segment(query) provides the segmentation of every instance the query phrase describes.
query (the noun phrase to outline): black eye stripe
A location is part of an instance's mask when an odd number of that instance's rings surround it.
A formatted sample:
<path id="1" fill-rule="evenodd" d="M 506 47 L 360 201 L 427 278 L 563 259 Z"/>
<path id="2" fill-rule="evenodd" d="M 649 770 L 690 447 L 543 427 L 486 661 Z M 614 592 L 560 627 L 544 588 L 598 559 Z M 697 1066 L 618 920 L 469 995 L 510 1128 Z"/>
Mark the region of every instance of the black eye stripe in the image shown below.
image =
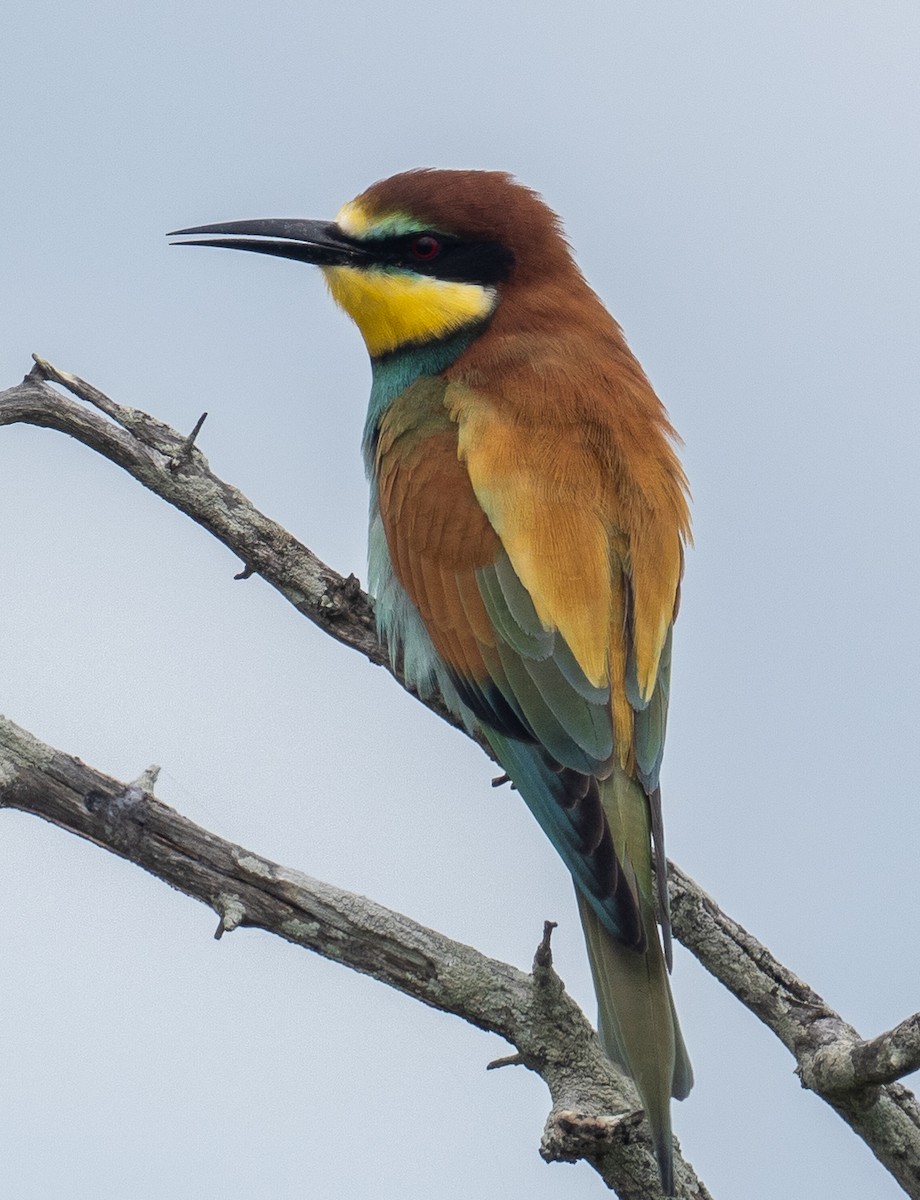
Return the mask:
<path id="1" fill-rule="evenodd" d="M 351 239 L 365 251 L 370 251 L 379 265 L 396 267 L 448 281 L 476 283 L 485 286 L 492 286 L 508 278 L 514 266 L 514 255 L 504 245 L 496 241 L 468 240 L 436 230 L 420 230 L 410 234 L 376 239 Z M 428 255 L 424 252 L 428 239 L 440 248 Z M 422 255 L 417 251 L 421 243 L 423 250 Z"/>

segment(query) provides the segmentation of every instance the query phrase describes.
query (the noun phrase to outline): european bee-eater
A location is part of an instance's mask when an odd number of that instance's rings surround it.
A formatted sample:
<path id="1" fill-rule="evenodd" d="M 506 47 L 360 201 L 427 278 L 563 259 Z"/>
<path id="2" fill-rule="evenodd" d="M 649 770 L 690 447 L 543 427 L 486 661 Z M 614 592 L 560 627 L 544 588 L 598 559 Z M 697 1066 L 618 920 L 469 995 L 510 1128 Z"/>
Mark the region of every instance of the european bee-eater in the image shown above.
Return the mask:
<path id="1" fill-rule="evenodd" d="M 613 319 L 574 263 L 557 218 L 535 193 L 496 171 L 415 170 L 378 182 L 342 208 L 333 222 L 269 219 L 203 226 L 177 232 L 208 237 L 190 244 L 224 246 L 319 264 L 334 299 L 358 325 L 372 360 L 373 382 L 362 448 L 371 485 L 369 572 L 380 634 L 410 683 L 424 694 L 437 687 L 455 712 L 480 729 L 573 876 L 599 1004 L 599 1035 L 605 1050 L 636 1082 L 651 1128 L 664 1191 L 673 1194 L 670 1098 L 686 1096 L 693 1079 L 669 988 L 670 936 L 659 783 L 669 691 L 671 640 L 689 524 L 687 488 L 667 414 Z M 656 926 L 656 891 L 664 944 Z"/>

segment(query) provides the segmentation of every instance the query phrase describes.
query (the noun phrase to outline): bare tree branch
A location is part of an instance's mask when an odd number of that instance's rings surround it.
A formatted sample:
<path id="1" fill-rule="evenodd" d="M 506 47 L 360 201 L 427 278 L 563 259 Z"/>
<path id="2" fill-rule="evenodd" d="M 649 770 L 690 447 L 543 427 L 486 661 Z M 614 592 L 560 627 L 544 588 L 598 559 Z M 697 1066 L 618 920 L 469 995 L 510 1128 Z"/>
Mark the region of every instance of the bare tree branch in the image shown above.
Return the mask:
<path id="1" fill-rule="evenodd" d="M 22 384 L 0 394 L 0 425 L 19 421 L 54 428 L 75 437 L 128 470 L 137 479 L 214 534 L 246 563 L 245 575 L 258 572 L 315 624 L 379 665 L 387 666 L 404 688 L 406 684 L 376 639 L 371 603 L 352 576 L 344 580 L 283 529 L 256 510 L 242 494 L 213 475 L 192 441 L 144 413 L 116 404 L 89 385 L 38 360 Z M 920 1200 L 920 1106 L 911 1092 L 892 1081 L 920 1066 L 920 1016 L 915 1016 L 871 1042 L 864 1041 L 818 996 L 727 915 L 692 881 L 672 864 L 669 873 L 674 934 L 732 993 L 774 1031 L 795 1057 L 801 1082 L 826 1100 L 868 1145 L 910 1196 Z M 549 1079 L 555 1107 L 543 1148 L 550 1157 L 568 1158 L 573 1141 L 586 1138 L 595 1151 L 599 1126 L 593 1115 L 605 1108 L 562 1110 Z M 91 413 L 48 385 L 51 378 L 100 410 Z M 452 725 L 458 725 L 437 696 L 418 698 Z M 245 920 L 232 904 L 222 917 L 226 929 Z M 428 1004 L 438 1001 L 405 987 Z"/>
<path id="2" fill-rule="evenodd" d="M 226 841 L 196 825 L 144 790 L 148 772 L 136 784 L 124 784 L 42 743 L 6 719 L 0 717 L 0 806 L 33 813 L 134 863 L 188 895 L 209 905 L 220 916 L 215 937 L 241 927 L 258 927 L 375 978 L 431 1006 L 455 1014 L 478 1027 L 502 1035 L 518 1049 L 514 1059 L 540 1075 L 550 1089 L 552 1104 L 540 1152 L 549 1161 L 587 1160 L 623 1200 L 653 1200 L 661 1195 L 656 1165 L 634 1088 L 604 1057 L 591 1026 L 552 968 L 548 928 L 543 935 L 530 976 L 420 925 L 369 900 L 315 880 Z M 707 1200 L 709 1193 L 677 1150 L 675 1165 L 679 1198 Z"/>
<path id="3" fill-rule="evenodd" d="M 19 422 L 57 430 L 79 440 L 120 467 L 216 537 L 244 562 L 243 578 L 256 573 L 278 590 L 298 611 L 331 636 L 358 651 L 376 665 L 385 665 L 408 692 L 416 694 L 389 660 L 376 635 L 373 606 L 354 576 L 341 577 L 281 526 L 258 511 L 242 493 L 216 476 L 189 438 L 142 411 L 116 403 L 88 383 L 37 358 L 35 365 L 20 385 L 0 393 L 0 426 Z M 423 698 L 425 704 L 450 724 L 462 728 L 437 695 Z M 49 385 L 47 379 L 59 383 L 98 411 L 74 402 Z"/>
<path id="4" fill-rule="evenodd" d="M 674 934 L 716 978 L 771 1029 L 795 1057 L 801 1084 L 822 1097 L 866 1143 L 912 1199 L 920 1196 L 920 1105 L 912 1092 L 894 1082 L 878 1088 L 869 1086 L 873 1081 L 854 1072 L 848 1085 L 845 1065 L 851 1058 L 859 1063 L 876 1043 L 864 1041 L 819 995 L 772 956 L 768 949 L 728 916 L 678 867 L 669 861 L 669 890 Z M 904 1070 L 889 1076 L 892 1080 L 911 1069 L 909 1055 L 904 1055 Z M 884 1042 L 892 1036 L 888 1033 L 875 1041 Z"/>
<path id="5" fill-rule="evenodd" d="M 850 1045 L 840 1042 L 833 1042 L 816 1052 L 809 1066 L 807 1086 L 824 1093 L 832 1094 L 887 1084 L 920 1069 L 920 1013 L 915 1013 L 890 1030 L 871 1040 L 860 1040 Z"/>

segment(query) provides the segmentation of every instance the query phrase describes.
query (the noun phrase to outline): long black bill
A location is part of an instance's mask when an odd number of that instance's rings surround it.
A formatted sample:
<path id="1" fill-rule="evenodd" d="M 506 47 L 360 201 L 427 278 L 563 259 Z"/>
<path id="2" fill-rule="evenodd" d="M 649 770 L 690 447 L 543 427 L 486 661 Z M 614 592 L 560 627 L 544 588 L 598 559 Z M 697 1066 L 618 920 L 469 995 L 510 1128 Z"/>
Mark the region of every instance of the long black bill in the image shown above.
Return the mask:
<path id="1" fill-rule="evenodd" d="M 260 219 L 238 221 L 194 227 L 170 232 L 167 237 L 184 237 L 203 234 L 231 235 L 217 238 L 199 238 L 171 244 L 177 245 L 214 246 L 248 251 L 293 259 L 321 266 L 358 265 L 369 260 L 368 252 L 354 241 L 348 239 L 334 223 L 300 219 Z"/>

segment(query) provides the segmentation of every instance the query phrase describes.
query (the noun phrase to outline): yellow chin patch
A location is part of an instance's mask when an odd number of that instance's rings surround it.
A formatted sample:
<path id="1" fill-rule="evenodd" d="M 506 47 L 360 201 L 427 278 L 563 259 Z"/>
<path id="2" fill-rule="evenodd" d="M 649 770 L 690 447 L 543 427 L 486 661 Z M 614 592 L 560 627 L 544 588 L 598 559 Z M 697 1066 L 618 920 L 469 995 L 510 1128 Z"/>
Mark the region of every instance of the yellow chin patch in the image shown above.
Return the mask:
<path id="1" fill-rule="evenodd" d="M 433 277 L 382 268 L 365 269 L 348 266 L 323 267 L 323 273 L 334 300 L 356 323 L 372 357 L 378 357 L 409 343 L 422 343 L 442 338 L 491 315 L 498 297 L 495 289 L 472 283 L 441 280 Z"/>

